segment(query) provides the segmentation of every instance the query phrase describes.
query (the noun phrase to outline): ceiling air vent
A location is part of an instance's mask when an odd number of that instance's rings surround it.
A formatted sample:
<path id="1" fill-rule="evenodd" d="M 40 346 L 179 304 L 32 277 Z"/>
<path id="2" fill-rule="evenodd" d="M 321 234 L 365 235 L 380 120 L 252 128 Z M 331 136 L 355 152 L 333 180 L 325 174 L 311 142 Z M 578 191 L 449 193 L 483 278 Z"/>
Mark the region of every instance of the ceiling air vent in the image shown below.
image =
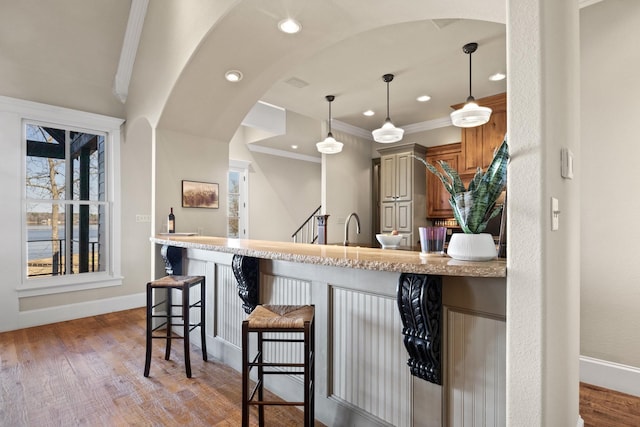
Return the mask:
<path id="1" fill-rule="evenodd" d="M 300 79 L 295 77 L 292 77 L 285 81 L 285 83 L 297 88 L 301 88 L 305 87 L 309 85 L 310 84 Z"/>

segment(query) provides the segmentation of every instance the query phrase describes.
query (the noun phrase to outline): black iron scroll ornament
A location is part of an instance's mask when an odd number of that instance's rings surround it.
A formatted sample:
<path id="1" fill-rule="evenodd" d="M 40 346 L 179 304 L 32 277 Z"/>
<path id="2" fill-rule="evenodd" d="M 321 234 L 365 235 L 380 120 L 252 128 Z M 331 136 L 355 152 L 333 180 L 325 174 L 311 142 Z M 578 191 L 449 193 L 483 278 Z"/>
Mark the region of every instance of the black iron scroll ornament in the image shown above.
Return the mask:
<path id="1" fill-rule="evenodd" d="M 409 354 L 408 364 L 412 375 L 441 386 L 442 382 L 441 339 L 442 335 L 442 280 L 441 276 L 401 273 L 397 290 L 397 301 L 403 326 L 404 344 Z"/>
<path id="2" fill-rule="evenodd" d="M 163 245 L 160 252 L 163 260 L 165 264 L 165 272 L 169 275 L 182 275 L 182 260 L 183 256 L 184 248 L 176 247 L 175 246 Z"/>
<path id="3" fill-rule="evenodd" d="M 245 313 L 249 314 L 254 310 L 258 303 L 259 275 L 259 259 L 247 256 L 237 255 L 237 254 L 232 257 L 232 269 L 237 282 L 238 294 L 243 302 L 243 308 Z"/>

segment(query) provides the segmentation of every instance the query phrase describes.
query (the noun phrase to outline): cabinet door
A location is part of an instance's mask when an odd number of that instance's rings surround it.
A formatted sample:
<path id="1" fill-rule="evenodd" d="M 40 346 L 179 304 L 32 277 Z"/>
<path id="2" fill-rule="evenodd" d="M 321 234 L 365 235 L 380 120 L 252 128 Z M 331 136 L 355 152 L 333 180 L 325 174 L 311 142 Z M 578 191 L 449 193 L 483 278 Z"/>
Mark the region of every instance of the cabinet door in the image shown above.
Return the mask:
<path id="1" fill-rule="evenodd" d="M 412 200 L 413 184 L 413 159 L 410 152 L 405 153 L 398 153 L 396 156 L 396 201 L 407 201 Z"/>
<path id="2" fill-rule="evenodd" d="M 383 202 L 381 210 L 381 233 L 389 233 L 395 230 L 403 234 L 412 233 L 413 203 L 409 201 L 410 202 Z"/>
<path id="3" fill-rule="evenodd" d="M 450 195 L 440 180 L 432 173 L 428 172 L 427 179 L 427 198 L 428 204 L 427 209 L 429 218 L 450 218 L 454 216 L 449 201 Z M 453 169 L 458 170 L 459 166 L 459 153 L 449 153 L 436 156 L 428 156 L 427 160 L 433 165 L 441 171 L 443 171 L 437 163 L 438 160 L 446 161 Z"/>
<path id="4" fill-rule="evenodd" d="M 494 151 L 502 142 L 506 133 L 507 115 L 506 94 L 502 93 L 477 100 L 479 105 L 486 106 L 492 109 L 492 113 L 489 122 L 482 126 L 471 128 L 463 128 L 461 132 L 461 162 L 459 171 L 461 174 L 470 173 L 475 173 L 478 167 L 484 170 L 488 167 L 492 160 Z"/>
<path id="5" fill-rule="evenodd" d="M 380 183 L 381 195 L 381 202 L 391 202 L 395 201 L 396 195 L 396 155 L 386 155 L 381 157 Z"/>
<path id="6" fill-rule="evenodd" d="M 396 217 L 396 202 L 383 202 L 381 205 L 381 219 L 380 223 L 381 227 L 380 233 L 389 233 L 395 229 Z"/>
<path id="7" fill-rule="evenodd" d="M 492 162 L 494 153 L 503 142 L 506 130 L 506 110 L 502 111 L 493 111 L 489 122 L 483 126 L 482 147 L 482 167 L 484 171 Z"/>
<path id="8" fill-rule="evenodd" d="M 461 152 L 463 161 L 460 166 L 459 173 L 474 173 L 478 167 L 482 167 L 483 157 L 483 135 L 484 125 L 482 126 L 462 129 L 461 138 Z"/>
<path id="9" fill-rule="evenodd" d="M 450 196 L 441 182 L 437 177 L 426 170 L 427 192 L 427 218 L 453 218 L 453 213 L 449 201 Z M 443 172 L 437 162 L 441 160 L 446 162 L 455 170 L 460 170 L 461 147 L 461 143 L 455 143 L 429 148 L 427 151 L 427 161 L 439 170 Z"/>
<path id="10" fill-rule="evenodd" d="M 412 219 L 413 215 L 412 206 L 412 202 L 410 201 L 408 202 L 396 202 L 396 220 L 395 225 L 396 229 L 401 233 L 412 233 Z"/>

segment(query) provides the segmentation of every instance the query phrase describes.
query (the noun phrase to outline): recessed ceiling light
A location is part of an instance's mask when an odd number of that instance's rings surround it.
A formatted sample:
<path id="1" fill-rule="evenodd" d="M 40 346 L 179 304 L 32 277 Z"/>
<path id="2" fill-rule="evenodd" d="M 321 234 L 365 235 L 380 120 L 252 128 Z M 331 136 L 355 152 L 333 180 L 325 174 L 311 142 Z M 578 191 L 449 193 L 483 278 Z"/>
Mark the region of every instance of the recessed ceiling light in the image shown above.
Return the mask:
<path id="1" fill-rule="evenodd" d="M 296 149 L 298 148 L 298 145 L 291 145 L 291 148 L 295 150 Z"/>
<path id="2" fill-rule="evenodd" d="M 236 70 L 230 70 L 225 73 L 225 78 L 230 82 L 237 82 L 243 79 L 243 75 L 240 71 Z"/>
<path id="3" fill-rule="evenodd" d="M 430 100 L 432 98 L 428 95 L 423 95 L 416 98 L 418 102 L 426 102 Z"/>
<path id="4" fill-rule="evenodd" d="M 278 28 L 283 32 L 289 34 L 293 34 L 298 33 L 301 29 L 302 28 L 300 23 L 293 19 L 289 18 L 283 20 L 278 23 Z"/>
<path id="5" fill-rule="evenodd" d="M 506 75 L 503 73 L 499 72 L 490 76 L 489 79 L 491 81 L 498 81 L 502 80 L 506 78 Z"/>
<path id="6" fill-rule="evenodd" d="M 371 110 L 368 110 L 363 112 L 363 115 L 367 116 L 371 116 L 375 115 L 375 112 Z"/>

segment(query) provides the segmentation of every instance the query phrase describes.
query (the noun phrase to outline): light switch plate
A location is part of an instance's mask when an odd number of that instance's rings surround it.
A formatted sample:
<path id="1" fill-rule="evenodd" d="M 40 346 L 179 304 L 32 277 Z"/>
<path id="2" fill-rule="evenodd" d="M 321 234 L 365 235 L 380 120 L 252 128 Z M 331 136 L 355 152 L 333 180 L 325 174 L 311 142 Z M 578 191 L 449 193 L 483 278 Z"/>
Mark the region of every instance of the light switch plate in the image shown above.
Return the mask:
<path id="1" fill-rule="evenodd" d="M 557 198 L 552 197 L 551 200 L 551 230 L 556 232 L 559 228 L 559 216 L 560 212 L 559 207 L 559 202 Z"/>
<path id="2" fill-rule="evenodd" d="M 573 154 L 571 150 L 567 148 L 561 148 L 561 177 L 568 179 L 573 179 Z"/>
<path id="3" fill-rule="evenodd" d="M 151 215 L 140 214 L 136 214 L 136 216 L 135 218 L 137 223 L 146 223 L 151 222 Z"/>

